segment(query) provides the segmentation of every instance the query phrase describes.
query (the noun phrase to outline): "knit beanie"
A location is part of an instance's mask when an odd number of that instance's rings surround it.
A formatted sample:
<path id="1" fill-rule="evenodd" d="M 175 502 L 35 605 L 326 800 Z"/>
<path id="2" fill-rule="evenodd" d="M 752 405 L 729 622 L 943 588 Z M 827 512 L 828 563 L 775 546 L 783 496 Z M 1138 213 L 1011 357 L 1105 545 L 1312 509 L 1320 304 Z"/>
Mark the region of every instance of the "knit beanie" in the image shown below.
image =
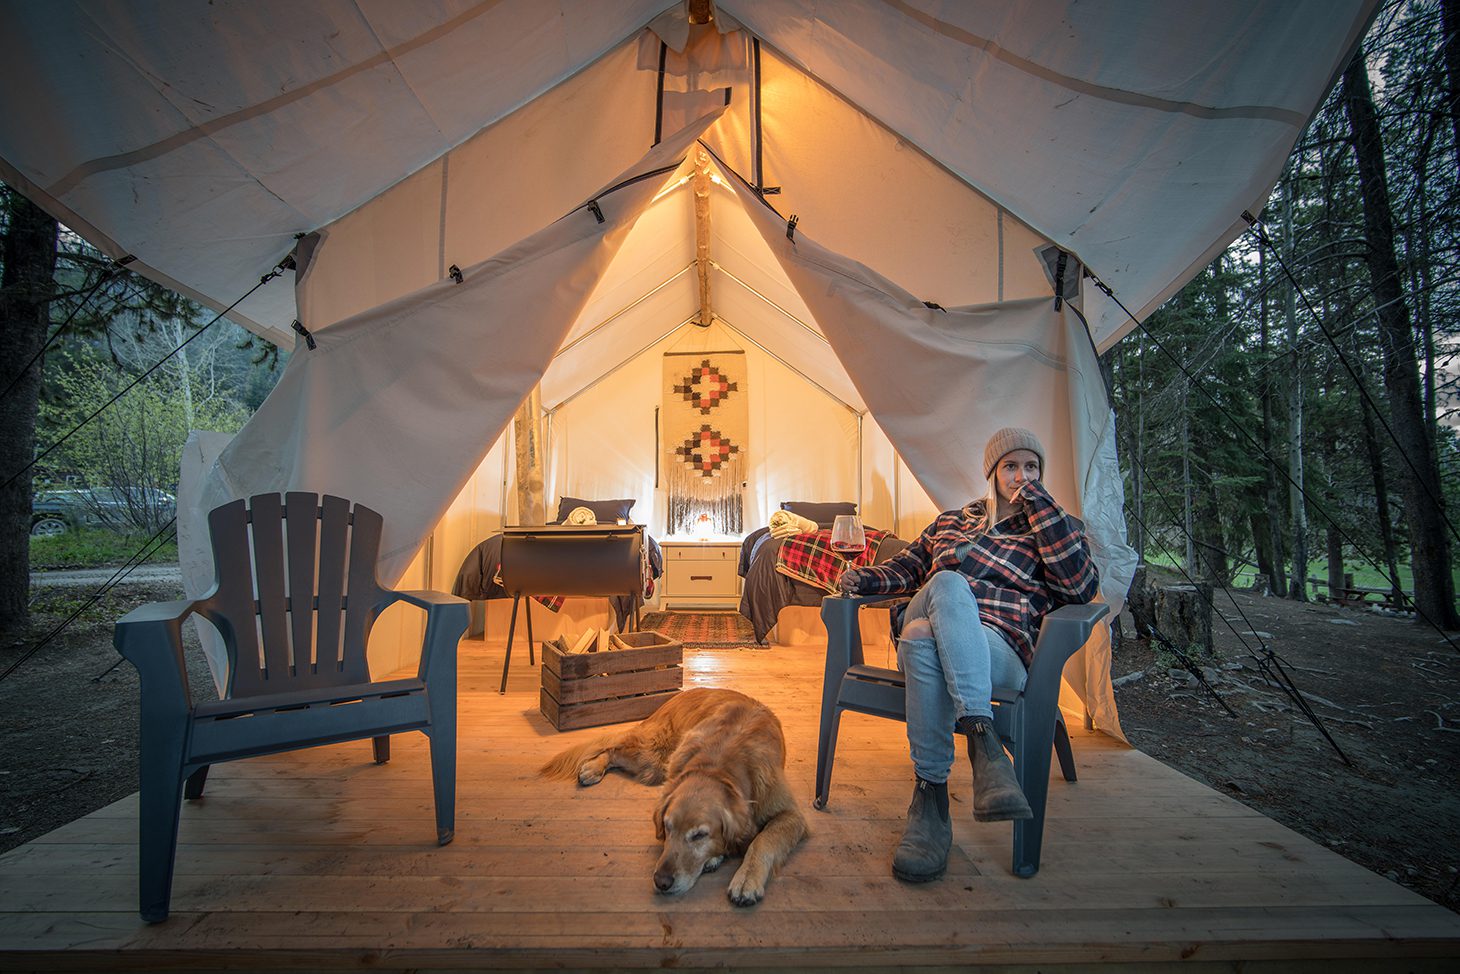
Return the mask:
<path id="1" fill-rule="evenodd" d="M 1006 427 L 999 430 L 990 437 L 984 451 L 984 473 L 986 479 L 991 479 L 992 474 L 1000 459 L 1007 454 L 1016 450 L 1029 450 L 1038 457 L 1041 473 L 1045 464 L 1045 455 L 1043 447 L 1036 435 L 1027 429 L 1015 427 Z"/>

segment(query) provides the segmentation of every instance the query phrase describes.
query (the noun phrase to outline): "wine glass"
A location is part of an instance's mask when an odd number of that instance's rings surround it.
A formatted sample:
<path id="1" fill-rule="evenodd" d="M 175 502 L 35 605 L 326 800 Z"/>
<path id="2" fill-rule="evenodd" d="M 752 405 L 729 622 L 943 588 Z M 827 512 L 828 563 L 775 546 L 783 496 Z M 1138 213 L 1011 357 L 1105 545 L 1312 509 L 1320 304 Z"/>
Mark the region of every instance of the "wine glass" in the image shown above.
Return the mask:
<path id="1" fill-rule="evenodd" d="M 855 515 L 837 515 L 831 533 L 830 546 L 832 550 L 844 556 L 849 556 L 864 551 L 866 546 L 865 534 L 859 517 Z"/>

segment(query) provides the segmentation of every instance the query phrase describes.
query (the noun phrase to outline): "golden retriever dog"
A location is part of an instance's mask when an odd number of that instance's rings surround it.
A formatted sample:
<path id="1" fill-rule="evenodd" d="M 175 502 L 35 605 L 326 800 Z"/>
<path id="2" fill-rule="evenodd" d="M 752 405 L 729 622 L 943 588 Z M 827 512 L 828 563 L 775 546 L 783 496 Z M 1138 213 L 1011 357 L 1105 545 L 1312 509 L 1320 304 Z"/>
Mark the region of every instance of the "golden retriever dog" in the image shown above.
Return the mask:
<path id="1" fill-rule="evenodd" d="M 656 835 L 664 844 L 652 877 L 659 894 L 680 894 L 692 888 L 701 873 L 715 871 L 726 857 L 745 857 L 729 886 L 728 897 L 736 906 L 752 906 L 763 898 L 768 880 L 808 833 L 807 825 L 789 790 L 784 777 L 785 747 L 781 722 L 767 706 L 742 693 L 726 689 L 694 688 L 675 695 L 651 716 L 629 730 L 572 747 L 555 756 L 538 771 L 549 778 L 576 778 L 582 787 L 598 783 L 610 769 L 620 769 L 643 783 L 665 785 L 654 815 Z"/>

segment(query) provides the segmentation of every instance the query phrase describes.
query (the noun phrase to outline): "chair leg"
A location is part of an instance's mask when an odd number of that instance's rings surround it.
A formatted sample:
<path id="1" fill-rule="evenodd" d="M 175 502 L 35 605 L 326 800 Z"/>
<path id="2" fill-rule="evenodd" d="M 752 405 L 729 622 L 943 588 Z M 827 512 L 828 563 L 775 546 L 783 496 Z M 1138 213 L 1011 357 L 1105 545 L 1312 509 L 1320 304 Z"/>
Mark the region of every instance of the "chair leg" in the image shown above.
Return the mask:
<path id="1" fill-rule="evenodd" d="M 831 778 L 842 710 L 833 704 L 828 711 L 824 706 L 821 718 L 818 744 L 815 794 L 813 800 L 813 807 L 819 810 L 824 809 L 828 803 Z"/>
<path id="2" fill-rule="evenodd" d="M 390 759 L 390 735 L 383 735 L 372 738 L 373 753 L 374 761 L 377 765 L 387 763 Z"/>
<path id="3" fill-rule="evenodd" d="M 1013 871 L 1016 876 L 1028 878 L 1036 874 L 1039 868 L 1055 727 L 1054 717 L 1047 708 L 1029 707 L 1026 701 L 1023 725 L 1014 746 L 1016 774 L 1033 814 L 1031 819 L 1014 822 L 1012 851 Z"/>
<path id="4" fill-rule="evenodd" d="M 433 667 L 429 691 L 430 727 L 428 733 L 438 845 L 448 845 L 454 838 L 456 794 L 457 740 L 457 657 L 452 653 L 436 661 Z"/>
<path id="5" fill-rule="evenodd" d="M 184 785 L 183 767 L 187 733 L 183 724 L 165 728 L 150 726 L 144 713 L 140 754 L 139 866 L 139 911 L 144 922 L 153 923 L 165 920 L 169 914 L 181 803 Z"/>
<path id="6" fill-rule="evenodd" d="M 532 625 L 532 614 L 531 605 L 533 600 L 529 597 L 525 602 L 526 625 L 529 650 L 529 660 L 530 666 L 535 666 L 535 642 Z"/>
<path id="7" fill-rule="evenodd" d="M 184 788 L 184 798 L 188 800 L 196 800 L 202 797 L 210 766 L 204 765 L 187 778 Z"/>
<path id="8" fill-rule="evenodd" d="M 509 623 L 509 632 L 499 693 L 505 694 L 510 662 L 510 657 L 514 638 L 518 607 L 521 600 L 521 595 L 514 595 L 511 617 Z"/>
<path id="9" fill-rule="evenodd" d="M 1054 732 L 1054 747 L 1060 766 L 1063 778 L 1068 782 L 1075 782 L 1078 778 L 1071 744 L 1067 728 L 1062 712 L 1056 709 L 1056 724 Z"/>

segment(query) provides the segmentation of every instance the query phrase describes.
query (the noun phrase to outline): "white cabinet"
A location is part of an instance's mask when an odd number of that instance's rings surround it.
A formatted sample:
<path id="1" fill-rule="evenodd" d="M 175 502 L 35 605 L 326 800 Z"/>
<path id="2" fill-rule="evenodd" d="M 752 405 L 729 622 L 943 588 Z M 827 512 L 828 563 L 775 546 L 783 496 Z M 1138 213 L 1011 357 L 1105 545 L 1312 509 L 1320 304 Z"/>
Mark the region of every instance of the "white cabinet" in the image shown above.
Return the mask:
<path id="1" fill-rule="evenodd" d="M 740 543 L 688 542 L 662 542 L 661 547 L 665 563 L 661 604 L 664 608 L 693 607 L 733 608 L 739 605 L 740 579 L 737 573 Z"/>

